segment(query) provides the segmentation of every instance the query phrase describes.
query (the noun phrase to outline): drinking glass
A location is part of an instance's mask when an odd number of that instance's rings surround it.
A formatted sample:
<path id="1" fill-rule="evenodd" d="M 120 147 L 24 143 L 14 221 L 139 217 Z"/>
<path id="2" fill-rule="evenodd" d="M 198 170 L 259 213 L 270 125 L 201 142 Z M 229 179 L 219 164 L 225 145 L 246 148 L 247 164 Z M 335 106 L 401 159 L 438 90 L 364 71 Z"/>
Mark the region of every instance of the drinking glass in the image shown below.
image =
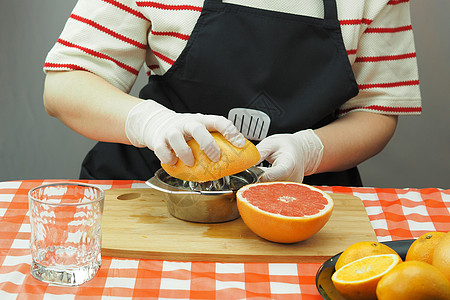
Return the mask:
<path id="1" fill-rule="evenodd" d="M 30 190 L 28 195 L 30 216 L 31 232 L 30 244 L 32 260 L 31 273 L 34 277 L 42 281 L 56 284 L 72 286 L 79 285 L 93 278 L 101 266 L 101 222 L 104 200 L 104 191 L 100 188 L 93 185 L 81 183 L 53 183 L 36 187 Z"/>

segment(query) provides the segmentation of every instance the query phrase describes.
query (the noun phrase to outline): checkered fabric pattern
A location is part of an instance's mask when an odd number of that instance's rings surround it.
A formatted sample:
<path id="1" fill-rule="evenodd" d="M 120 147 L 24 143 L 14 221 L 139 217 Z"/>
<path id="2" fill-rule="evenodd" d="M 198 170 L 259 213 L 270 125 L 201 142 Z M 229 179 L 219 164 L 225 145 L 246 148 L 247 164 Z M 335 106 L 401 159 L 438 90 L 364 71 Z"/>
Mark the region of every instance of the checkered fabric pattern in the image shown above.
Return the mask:
<path id="1" fill-rule="evenodd" d="M 0 183 L 0 299 L 167 299 L 322 299 L 315 287 L 315 276 L 320 264 L 316 263 L 234 263 L 208 262 L 185 262 L 154 260 L 124 259 L 103 256 L 101 268 L 94 279 L 78 287 L 64 287 L 43 283 L 33 278 L 29 272 L 31 260 L 29 248 L 30 229 L 27 194 L 30 189 L 41 184 L 54 182 L 57 180 L 27 180 L 4 182 Z M 416 238 L 427 231 L 450 231 L 450 190 L 432 188 L 426 189 L 393 189 L 330 187 L 319 187 L 326 192 L 352 194 L 362 199 L 371 222 L 379 241 L 385 241 Z M 141 181 L 81 181 L 97 185 L 104 189 L 117 188 L 141 188 L 148 187 Z"/>

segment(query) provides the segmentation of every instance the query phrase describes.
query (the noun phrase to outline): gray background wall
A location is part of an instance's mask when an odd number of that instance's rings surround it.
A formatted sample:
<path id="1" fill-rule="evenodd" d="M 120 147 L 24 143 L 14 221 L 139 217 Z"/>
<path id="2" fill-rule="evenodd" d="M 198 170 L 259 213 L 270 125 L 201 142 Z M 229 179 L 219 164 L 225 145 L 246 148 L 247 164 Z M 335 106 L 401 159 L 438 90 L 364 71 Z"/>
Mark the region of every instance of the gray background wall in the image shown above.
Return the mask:
<path id="1" fill-rule="evenodd" d="M 77 178 L 82 158 L 94 142 L 74 133 L 57 120 L 46 115 L 42 102 L 44 76 L 42 67 L 45 56 L 58 37 L 65 22 L 77 0 L 27 0 L 9 1 L 1 0 L 0 7 L 0 181 L 23 179 L 64 179 Z M 419 117 L 401 117 L 396 135 L 382 153 L 361 165 L 360 168 L 365 186 L 384 187 L 416 187 L 420 188 L 433 187 L 450 188 L 450 115 L 450 97 L 448 91 L 450 83 L 450 42 L 448 13 L 450 9 L 450 0 L 411 0 L 412 17 L 416 40 L 421 87 L 423 99 L 423 114 Z M 132 93 L 136 95 L 138 88 L 145 83 L 145 76 L 140 76 Z"/>

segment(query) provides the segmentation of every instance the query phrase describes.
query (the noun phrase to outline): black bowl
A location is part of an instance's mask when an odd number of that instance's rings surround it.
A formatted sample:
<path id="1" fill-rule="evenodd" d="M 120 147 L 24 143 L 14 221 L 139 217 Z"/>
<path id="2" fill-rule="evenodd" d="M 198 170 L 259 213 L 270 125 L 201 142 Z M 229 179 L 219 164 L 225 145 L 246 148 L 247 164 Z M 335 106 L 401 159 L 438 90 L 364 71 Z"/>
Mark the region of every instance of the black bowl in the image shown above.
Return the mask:
<path id="1" fill-rule="evenodd" d="M 331 277 L 335 271 L 335 265 L 338 259 L 342 252 L 337 254 L 323 263 L 319 269 L 316 275 L 316 287 L 323 299 L 330 300 L 341 299 L 345 299 L 335 288 L 331 280 Z M 411 245 L 414 241 L 414 238 L 409 240 L 402 240 L 386 242 L 381 242 L 390 247 L 398 253 L 403 260 L 405 259 L 407 251 Z"/>

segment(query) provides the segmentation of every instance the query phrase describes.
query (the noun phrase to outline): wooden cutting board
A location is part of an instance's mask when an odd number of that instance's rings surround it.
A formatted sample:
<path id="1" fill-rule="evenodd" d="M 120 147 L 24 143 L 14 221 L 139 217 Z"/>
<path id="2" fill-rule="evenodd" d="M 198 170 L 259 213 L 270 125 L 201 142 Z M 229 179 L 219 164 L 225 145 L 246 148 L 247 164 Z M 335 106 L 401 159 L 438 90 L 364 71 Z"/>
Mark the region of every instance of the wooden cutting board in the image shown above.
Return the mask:
<path id="1" fill-rule="evenodd" d="M 293 244 L 280 244 L 267 241 L 255 235 L 246 227 L 241 218 L 230 222 L 214 224 L 205 224 L 186 222 L 173 217 L 168 213 L 164 201 L 164 195 L 160 192 L 149 188 L 147 189 L 112 189 L 106 191 L 105 202 L 102 224 L 102 255 L 107 256 L 133 258 L 185 261 L 246 262 L 323 262 L 355 242 L 367 240 L 373 241 L 377 240 L 361 200 L 355 196 L 340 194 L 331 194 L 335 204 L 332 216 L 327 224 L 316 235 L 305 241 Z"/>

